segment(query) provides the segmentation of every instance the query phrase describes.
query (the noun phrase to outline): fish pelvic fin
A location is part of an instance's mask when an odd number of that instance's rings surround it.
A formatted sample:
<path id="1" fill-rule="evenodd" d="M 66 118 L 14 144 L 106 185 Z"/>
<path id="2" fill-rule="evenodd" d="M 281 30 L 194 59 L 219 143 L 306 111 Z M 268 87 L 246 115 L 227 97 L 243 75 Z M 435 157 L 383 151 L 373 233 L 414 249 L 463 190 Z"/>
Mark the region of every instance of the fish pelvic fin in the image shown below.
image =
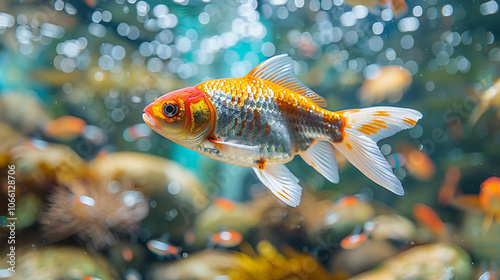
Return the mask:
<path id="1" fill-rule="evenodd" d="M 422 118 L 422 114 L 416 110 L 403 108 L 389 107 L 372 107 L 362 109 L 348 110 L 337 112 L 340 115 L 342 122 L 341 132 L 344 138 L 339 142 L 331 142 L 336 149 L 346 157 L 348 161 L 369 178 L 376 183 L 398 195 L 404 195 L 404 190 L 400 181 L 394 174 L 390 165 L 382 154 L 376 142 L 384 138 L 391 136 L 400 131 L 414 127 L 420 118 Z"/>
<path id="2" fill-rule="evenodd" d="M 270 189 L 273 194 L 288 205 L 293 207 L 297 207 L 300 204 L 302 192 L 302 187 L 298 184 L 299 180 L 293 175 L 285 165 L 279 164 L 262 164 L 261 166 L 253 168 L 257 176 L 264 185 Z"/>

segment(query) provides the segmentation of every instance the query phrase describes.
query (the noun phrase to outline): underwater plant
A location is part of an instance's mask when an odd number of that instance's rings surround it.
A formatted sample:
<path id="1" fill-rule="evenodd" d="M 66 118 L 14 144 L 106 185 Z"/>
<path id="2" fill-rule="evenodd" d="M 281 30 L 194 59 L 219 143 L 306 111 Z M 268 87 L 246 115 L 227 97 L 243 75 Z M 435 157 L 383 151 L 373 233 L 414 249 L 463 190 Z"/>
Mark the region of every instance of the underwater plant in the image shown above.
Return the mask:
<path id="1" fill-rule="evenodd" d="M 149 211 L 149 205 L 142 193 L 125 184 L 118 188 L 111 188 L 104 184 L 96 184 L 91 182 L 75 181 L 67 186 L 58 186 L 49 198 L 50 205 L 39 218 L 46 239 L 51 242 L 59 241 L 76 234 L 95 249 L 102 249 L 114 244 L 117 240 L 117 234 L 134 234 L 138 232 L 141 220 L 145 218 Z"/>

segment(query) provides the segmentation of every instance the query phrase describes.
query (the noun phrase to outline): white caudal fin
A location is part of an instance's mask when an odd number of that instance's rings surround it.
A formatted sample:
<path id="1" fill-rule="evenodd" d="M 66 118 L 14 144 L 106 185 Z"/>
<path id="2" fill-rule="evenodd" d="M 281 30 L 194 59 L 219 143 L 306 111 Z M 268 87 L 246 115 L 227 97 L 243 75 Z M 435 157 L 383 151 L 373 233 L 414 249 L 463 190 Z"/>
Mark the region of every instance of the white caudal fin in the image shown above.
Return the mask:
<path id="1" fill-rule="evenodd" d="M 423 115 L 419 112 L 412 109 L 389 107 L 372 107 L 363 109 L 349 110 L 338 112 L 339 115 L 343 116 L 345 124 L 344 131 L 344 139 L 340 142 L 332 142 L 335 148 L 339 150 L 348 160 L 352 164 L 368 177 L 375 182 L 387 189 L 399 195 L 404 195 L 404 190 L 401 183 L 394 175 L 391 167 L 382 154 L 376 144 L 378 140 L 391 136 L 402 130 L 412 128 Z"/>
<path id="2" fill-rule="evenodd" d="M 302 191 L 302 187 L 298 184 L 299 180 L 290 172 L 286 166 L 279 164 L 274 165 L 270 164 L 266 164 L 263 169 L 257 168 L 253 168 L 256 174 L 262 183 L 271 190 L 274 195 L 275 195 L 289 206 L 296 207 L 300 204 Z"/>
<path id="3" fill-rule="evenodd" d="M 330 142 L 326 141 L 315 141 L 307 150 L 300 153 L 300 155 L 308 165 L 312 166 L 316 170 L 332 183 L 338 183 L 339 179 L 338 168 L 336 160 L 334 148 Z"/>

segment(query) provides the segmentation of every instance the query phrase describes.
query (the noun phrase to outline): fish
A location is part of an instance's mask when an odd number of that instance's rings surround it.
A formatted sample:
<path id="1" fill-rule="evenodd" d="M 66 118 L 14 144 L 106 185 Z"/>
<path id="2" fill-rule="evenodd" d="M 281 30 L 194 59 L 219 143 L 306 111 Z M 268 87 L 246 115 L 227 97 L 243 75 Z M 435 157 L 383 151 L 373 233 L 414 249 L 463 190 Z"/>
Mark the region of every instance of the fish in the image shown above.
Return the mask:
<path id="1" fill-rule="evenodd" d="M 412 82 L 412 73 L 407 69 L 397 65 L 389 65 L 381 67 L 374 77 L 365 80 L 359 90 L 360 100 L 363 105 L 370 105 L 374 103 L 379 103 L 386 99 L 391 103 L 395 103 L 401 100 L 404 92 L 408 89 Z"/>
<path id="2" fill-rule="evenodd" d="M 477 98 L 478 99 L 478 104 L 472 112 L 468 122 L 469 125 L 474 126 L 482 115 L 489 109 L 493 107 L 497 109 L 500 107 L 500 77 L 493 81 L 492 86 L 483 91 Z M 496 114 L 498 120 L 500 117 L 500 110 L 498 110 Z"/>
<path id="3" fill-rule="evenodd" d="M 212 244 L 223 247 L 229 248 L 237 246 L 242 243 L 243 239 L 243 235 L 239 232 L 234 230 L 222 230 L 224 231 L 217 232 L 212 234 L 210 241 Z"/>
<path id="4" fill-rule="evenodd" d="M 405 1 L 403 0 L 345 0 L 345 3 L 350 6 L 355 7 L 353 6 L 361 5 L 365 6 L 369 9 L 371 13 L 375 13 L 374 8 L 376 6 L 387 6 L 392 10 L 394 15 L 396 18 L 403 13 L 407 11 L 407 5 Z"/>
<path id="5" fill-rule="evenodd" d="M 426 228 L 430 230 L 432 234 L 436 237 L 442 237 L 447 234 L 447 230 L 445 225 L 436 212 L 430 207 L 424 204 L 418 203 L 414 205 L 412 211 L 413 215 L 419 224 Z"/>
<path id="6" fill-rule="evenodd" d="M 448 167 L 445 173 L 445 177 L 443 182 L 440 187 L 438 195 L 438 203 L 444 206 L 448 205 L 452 202 L 454 197 L 457 192 L 459 181 L 460 181 L 461 173 L 460 169 L 456 166 L 452 165 L 453 166 Z"/>
<path id="7" fill-rule="evenodd" d="M 436 167 L 434 162 L 427 153 L 423 150 L 419 150 L 419 148 L 410 144 L 405 143 L 401 143 L 399 148 L 402 154 L 406 160 L 404 166 L 410 175 L 420 181 L 427 182 L 433 179 L 436 173 Z"/>
<path id="8" fill-rule="evenodd" d="M 162 239 L 152 239 L 147 242 L 147 248 L 152 252 L 157 255 L 161 257 L 168 256 L 180 256 L 180 249 L 177 247 L 173 245 Z"/>
<path id="9" fill-rule="evenodd" d="M 294 75 L 294 62 L 286 53 L 268 59 L 257 66 L 244 77 L 212 80 L 165 94 L 146 106 L 143 113 L 143 119 L 154 131 L 176 143 L 219 161 L 240 166 L 253 168 L 258 178 L 272 193 L 289 206 L 296 207 L 300 204 L 302 188 L 299 184 L 299 179 L 284 165 L 298 155 L 329 181 L 335 183 L 339 182 L 338 168 L 335 157 L 335 148 L 352 164 L 373 181 L 398 195 L 404 195 L 404 189 L 376 144 L 378 140 L 388 137 L 402 130 L 412 128 L 423 116 L 417 110 L 393 107 L 374 107 L 333 112 L 326 109 L 326 100 L 307 87 Z"/>
<path id="10" fill-rule="evenodd" d="M 77 137 L 83 133 L 87 124 L 85 121 L 77 117 L 66 115 L 67 116 L 62 116 L 57 119 L 49 121 L 46 125 L 44 129 L 46 135 L 52 138 L 63 140 L 71 140 Z"/>
<path id="11" fill-rule="evenodd" d="M 368 238 L 367 234 L 363 233 L 358 233 L 360 234 L 352 234 L 342 239 L 340 243 L 340 246 L 342 249 L 349 250 L 356 248 L 365 242 Z"/>
<path id="12" fill-rule="evenodd" d="M 123 133 L 123 138 L 128 142 L 132 142 L 139 139 L 149 137 L 151 133 L 151 129 L 145 124 L 144 123 L 140 123 L 140 124 L 133 125 L 125 129 Z"/>
<path id="13" fill-rule="evenodd" d="M 466 210 L 471 210 L 476 212 L 485 213 L 486 215 L 481 228 L 483 231 L 487 231 L 490 227 L 495 217 L 497 223 L 500 223 L 500 177 L 491 177 L 486 180 L 480 185 L 480 191 L 479 195 L 463 195 L 455 199 L 452 203 L 453 206 Z"/>

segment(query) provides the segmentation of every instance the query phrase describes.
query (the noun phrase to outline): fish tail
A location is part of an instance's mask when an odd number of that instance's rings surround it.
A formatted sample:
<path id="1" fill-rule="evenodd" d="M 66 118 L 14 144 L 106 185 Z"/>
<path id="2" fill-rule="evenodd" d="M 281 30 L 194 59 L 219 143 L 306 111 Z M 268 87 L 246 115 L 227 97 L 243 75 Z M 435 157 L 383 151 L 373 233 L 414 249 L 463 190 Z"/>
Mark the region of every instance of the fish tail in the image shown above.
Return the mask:
<path id="1" fill-rule="evenodd" d="M 376 142 L 382 139 L 389 137 L 402 130 L 414 127 L 419 119 L 422 118 L 422 114 L 416 110 L 403 108 L 389 107 L 372 107 L 368 108 L 336 112 L 340 115 L 342 122 L 342 126 L 340 130 L 343 137 L 342 141 L 338 142 L 331 142 L 335 148 L 347 158 L 347 160 L 369 178 L 383 187 L 399 195 L 404 195 L 404 190 L 400 181 L 394 174 L 390 165 L 382 154 Z"/>

